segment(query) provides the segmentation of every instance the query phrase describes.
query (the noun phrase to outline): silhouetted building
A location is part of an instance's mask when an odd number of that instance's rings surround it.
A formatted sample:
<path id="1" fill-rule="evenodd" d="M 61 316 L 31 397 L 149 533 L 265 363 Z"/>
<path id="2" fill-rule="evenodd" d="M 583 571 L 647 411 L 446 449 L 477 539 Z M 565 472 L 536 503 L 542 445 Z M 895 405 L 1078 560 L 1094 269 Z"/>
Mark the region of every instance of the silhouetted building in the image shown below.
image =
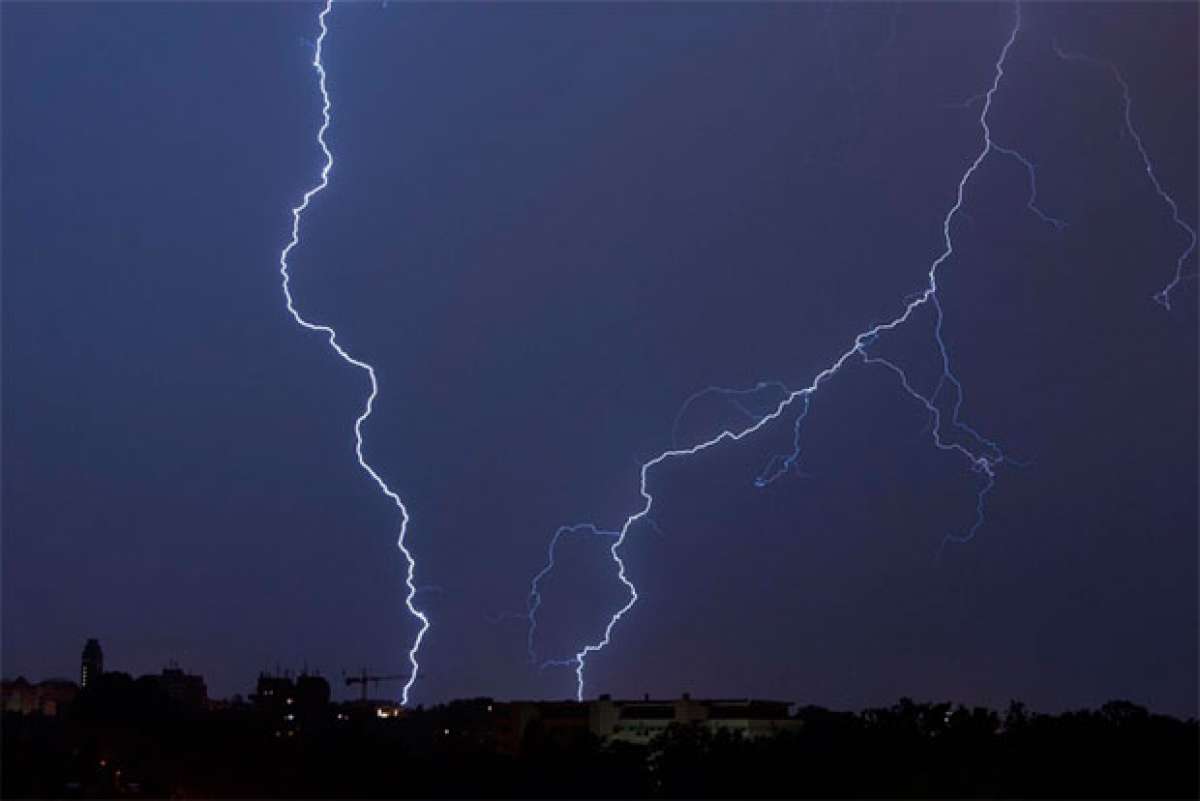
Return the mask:
<path id="1" fill-rule="evenodd" d="M 295 684 L 295 705 L 304 712 L 323 711 L 328 706 L 331 696 L 331 687 L 327 680 L 320 676 L 303 673 L 297 677 Z"/>
<path id="2" fill-rule="evenodd" d="M 51 679 L 35 684 L 29 682 L 23 677 L 19 677 L 15 680 L 2 682 L 0 686 L 1 704 L 4 712 L 13 712 L 25 715 L 37 715 L 56 716 L 61 712 L 73 701 L 79 690 L 78 686 L 66 679 Z"/>
<path id="3" fill-rule="evenodd" d="M 87 687 L 90 680 L 104 673 L 103 652 L 97 639 L 92 638 L 87 640 L 82 652 L 80 687 Z"/>
<path id="4" fill-rule="evenodd" d="M 327 680 L 317 675 L 302 673 L 294 680 L 288 675 L 278 676 L 262 673 L 257 680 L 256 693 L 251 697 L 258 713 L 274 725 L 278 736 L 290 736 L 303 727 L 323 720 L 330 715 L 331 688 Z"/>
<path id="5" fill-rule="evenodd" d="M 207 705 L 207 689 L 203 678 L 199 675 L 187 674 L 175 664 L 171 663 L 160 675 L 150 677 L 155 680 L 168 698 L 177 705 L 193 709 L 198 709 Z"/>

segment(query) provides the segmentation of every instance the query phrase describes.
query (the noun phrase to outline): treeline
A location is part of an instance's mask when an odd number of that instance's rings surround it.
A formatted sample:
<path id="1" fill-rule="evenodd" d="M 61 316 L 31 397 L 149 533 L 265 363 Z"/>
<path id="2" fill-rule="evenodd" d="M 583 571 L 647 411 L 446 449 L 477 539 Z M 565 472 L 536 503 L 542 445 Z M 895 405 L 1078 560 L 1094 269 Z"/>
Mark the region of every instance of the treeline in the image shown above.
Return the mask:
<path id="1" fill-rule="evenodd" d="M 104 699 L 84 692 L 68 715 L 52 718 L 6 714 L 3 731 L 2 797 L 579 797 L 583 798 L 640 797 L 1008 797 L 1197 798 L 1200 793 L 1200 725 L 1156 714 L 1126 702 L 1111 702 L 1098 710 L 1049 715 L 1032 713 L 1015 703 L 1002 715 L 992 710 L 904 700 L 890 707 L 847 714 L 810 706 L 797 711 L 795 730 L 752 741 L 726 732 L 676 725 L 649 745 L 605 744 L 584 734 L 565 739 L 531 727 L 517 757 L 499 754 L 486 729 L 472 726 L 468 703 L 422 709 L 401 720 L 329 717 L 287 735 L 246 707 L 183 715 L 148 686 L 128 686 Z"/>
<path id="2" fill-rule="evenodd" d="M 954 707 L 950 704 L 917 704 L 906 699 L 892 707 L 855 713 L 833 712 L 812 706 L 798 711 L 802 727 L 769 740 L 748 742 L 723 734 L 678 729 L 669 734 L 650 757 L 648 767 L 656 793 L 663 796 L 889 797 L 1196 798 L 1200 788 L 1200 726 L 1150 712 L 1127 702 L 1110 702 L 1097 711 L 1071 712 L 1059 715 L 1031 714 L 1021 704 L 1013 704 L 1003 717 L 990 709 Z"/>

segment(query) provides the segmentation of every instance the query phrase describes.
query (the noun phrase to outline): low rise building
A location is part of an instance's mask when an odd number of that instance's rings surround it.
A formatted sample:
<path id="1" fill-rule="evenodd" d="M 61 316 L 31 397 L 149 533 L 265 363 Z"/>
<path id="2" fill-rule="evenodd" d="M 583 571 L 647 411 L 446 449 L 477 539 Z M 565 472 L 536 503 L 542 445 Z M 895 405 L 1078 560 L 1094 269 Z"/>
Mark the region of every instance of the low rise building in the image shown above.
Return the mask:
<path id="1" fill-rule="evenodd" d="M 697 725 L 714 732 L 720 730 L 735 731 L 752 738 L 772 735 L 796 726 L 796 721 L 789 716 L 789 702 L 751 699 L 693 699 L 686 693 L 677 699 L 655 699 L 645 696 L 639 700 L 618 700 L 606 695 L 590 702 L 560 701 L 518 701 L 494 704 L 494 726 L 496 749 L 502 753 L 515 754 L 545 742 L 563 744 L 588 735 L 604 741 L 647 744 L 674 725 Z"/>
<path id="2" fill-rule="evenodd" d="M 52 679 L 33 684 L 22 676 L 12 681 L 3 681 L 0 687 L 0 702 L 4 712 L 13 712 L 25 715 L 37 715 L 56 716 L 63 713 L 79 692 L 79 687 L 72 681 L 65 679 Z"/>
<path id="3" fill-rule="evenodd" d="M 601 738 L 645 745 L 672 725 L 699 725 L 711 731 L 724 730 L 736 731 L 747 737 L 770 736 L 795 725 L 790 716 L 788 702 L 748 699 L 693 699 L 686 692 L 680 699 L 658 700 L 647 697 L 637 701 L 615 700 L 603 695 L 591 704 L 591 731 Z"/>

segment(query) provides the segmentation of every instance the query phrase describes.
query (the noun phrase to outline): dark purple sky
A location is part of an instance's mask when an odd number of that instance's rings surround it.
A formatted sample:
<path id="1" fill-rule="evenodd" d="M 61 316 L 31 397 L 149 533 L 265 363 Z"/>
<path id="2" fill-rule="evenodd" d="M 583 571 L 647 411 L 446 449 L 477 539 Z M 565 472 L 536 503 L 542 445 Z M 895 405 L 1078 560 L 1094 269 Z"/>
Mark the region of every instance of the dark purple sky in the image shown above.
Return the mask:
<path id="1" fill-rule="evenodd" d="M 575 688 L 571 671 L 529 667 L 519 612 L 555 527 L 584 520 L 613 528 L 638 507 L 637 465 L 666 448 L 679 404 L 700 387 L 777 380 L 800 387 L 924 284 L 959 177 L 981 147 L 978 103 L 1013 18 L 1010 4 L 404 4 L 335 6 L 325 56 L 334 105 L 332 185 L 314 201 L 292 262 L 297 303 L 379 370 L 382 395 L 367 429 L 369 457 L 409 504 L 422 604 L 432 619 L 414 702 L 466 695 L 567 697 Z M 766 695 L 843 708 L 891 702 L 900 695 L 1056 709 L 1124 698 L 1183 715 L 1197 708 L 1197 286 L 1184 284 L 1170 313 L 1151 302 L 1187 241 L 1149 182 L 1123 122 L 1119 88 L 1104 69 L 1057 59 L 1051 42 L 1117 63 L 1133 91 L 1133 119 L 1185 221 L 1197 221 L 1197 7 L 1193 4 L 1037 4 L 1030 4 L 990 118 L 996 138 L 1038 164 L 1040 206 L 1070 223 L 1061 233 L 1026 211 L 1026 172 L 1015 160 L 990 157 L 970 184 L 941 281 L 947 343 L 966 391 L 963 416 L 1028 466 L 1002 470 L 977 539 L 937 554 L 942 537 L 970 525 L 978 478 L 931 444 L 922 411 L 884 370 L 850 366 L 815 397 L 804 433 L 803 472 L 757 490 L 752 479 L 790 441 L 789 423 L 654 473 L 658 530 L 639 529 L 623 551 L 642 598 L 588 668 L 588 693 Z M 367 383 L 285 314 L 276 270 L 293 203 L 316 180 L 319 100 L 309 63 L 318 8 L 299 4 L 3 4 L 3 674 L 74 675 L 85 637 L 100 637 L 110 668 L 149 673 L 171 659 L 206 676 L 213 695 L 247 692 L 264 666 L 400 673 L 415 626 L 405 613 L 395 511 L 354 464 L 351 427 Z M 595 638 L 624 597 L 600 538 L 566 540 L 545 587 L 538 652 L 565 656 Z M 886 343 L 889 353 L 928 378 L 932 329 L 926 317 Z M 736 420 L 714 403 L 685 418 L 680 434 L 694 441 Z"/>

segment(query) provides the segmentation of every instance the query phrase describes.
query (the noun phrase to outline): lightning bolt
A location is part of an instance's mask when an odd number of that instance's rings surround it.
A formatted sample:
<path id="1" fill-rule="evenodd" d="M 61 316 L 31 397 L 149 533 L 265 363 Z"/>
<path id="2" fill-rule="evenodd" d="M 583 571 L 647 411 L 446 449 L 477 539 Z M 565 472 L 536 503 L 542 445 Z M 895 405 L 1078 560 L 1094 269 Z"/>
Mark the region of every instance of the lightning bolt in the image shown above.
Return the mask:
<path id="1" fill-rule="evenodd" d="M 1016 160 L 1026 168 L 1029 181 L 1030 193 L 1026 206 L 1028 210 L 1044 222 L 1050 224 L 1057 230 L 1061 231 L 1067 226 L 1065 222 L 1044 212 L 1037 204 L 1037 197 L 1038 191 L 1035 164 L 1019 152 L 993 143 L 992 149 Z"/>
<path id="2" fill-rule="evenodd" d="M 619 551 L 631 532 L 640 523 L 648 520 L 655 501 L 648 485 L 651 471 L 663 463 L 692 456 L 725 443 L 732 443 L 748 438 L 795 408 L 792 452 L 772 459 L 753 483 L 762 488 L 788 472 L 800 459 L 800 433 L 817 390 L 852 362 L 882 368 L 895 375 L 902 390 L 925 409 L 929 416 L 933 442 L 938 449 L 959 455 L 979 478 L 975 519 L 963 532 L 947 534 L 941 544 L 971 540 L 983 524 L 985 504 L 994 487 L 998 468 L 1009 461 L 998 445 L 961 420 L 960 412 L 964 401 L 963 387 L 952 370 L 950 355 L 943 334 L 943 311 L 938 292 L 938 270 L 955 254 L 952 228 L 963 207 L 968 184 L 990 154 L 998 154 L 1017 160 L 1024 168 L 1031 188 L 1026 207 L 1041 220 L 1060 230 L 1066 223 L 1043 212 L 1037 203 L 1036 171 L 1033 162 L 1015 150 L 996 144 L 988 117 L 1004 75 L 1007 58 L 1022 28 L 1021 5 L 1015 2 L 1012 28 L 994 64 L 991 86 L 980 96 L 982 107 L 978 120 L 982 135 L 982 147 L 959 178 L 955 201 L 944 216 L 942 224 L 943 251 L 929 265 L 925 288 L 907 297 L 901 314 L 886 322 L 876 324 L 855 336 L 849 348 L 815 376 L 809 385 L 786 393 L 770 413 L 753 417 L 752 425 L 736 430 L 729 428 L 688 448 L 675 445 L 640 466 L 641 507 L 625 519 L 609 552 L 617 568 L 617 577 L 628 593 L 628 601 L 610 617 L 600 640 L 585 645 L 572 658 L 547 662 L 574 666 L 577 682 L 577 699 L 582 700 L 585 686 L 584 673 L 588 657 L 610 645 L 614 629 L 639 600 L 637 588 L 630 580 Z M 940 354 L 942 373 L 933 390 L 924 393 L 911 382 L 905 370 L 894 362 L 871 353 L 869 348 L 882 336 L 905 324 L 924 308 L 933 313 L 933 339 Z M 701 395 L 720 393 L 736 398 L 771 386 L 764 381 L 751 390 L 725 390 L 711 386 L 687 400 L 683 411 Z M 552 560 L 534 582 L 530 604 L 531 654 L 535 613 L 541 601 L 536 584 L 553 567 Z M 677 416 L 673 436 L 680 424 Z M 550 549 L 562 533 L 560 528 Z"/>
<path id="3" fill-rule="evenodd" d="M 754 396 L 768 389 L 775 389 L 787 395 L 789 391 L 784 383 L 777 381 L 760 381 L 751 387 L 739 389 L 716 386 L 710 386 L 696 392 L 687 398 L 681 406 L 672 425 L 671 442 L 673 446 L 679 445 L 679 431 L 686 416 L 694 404 L 706 397 L 716 395 L 723 397 L 741 414 L 752 421 L 757 421 L 761 415 L 750 410 L 742 399 Z"/>
<path id="4" fill-rule="evenodd" d="M 1169 209 L 1174 223 L 1188 238 L 1187 244 L 1177 257 L 1175 271 L 1170 281 L 1158 292 L 1153 295 L 1154 300 L 1169 311 L 1171 307 L 1171 294 L 1186 277 L 1184 270 L 1185 264 L 1197 248 L 1197 230 L 1182 219 L 1176 202 L 1159 181 L 1150 156 L 1141 136 L 1133 122 L 1132 112 L 1133 104 L 1130 87 L 1121 72 L 1114 63 L 1083 54 L 1064 51 L 1055 42 L 1053 48 L 1058 57 L 1065 61 L 1081 62 L 1108 69 L 1121 90 L 1124 124 L 1134 143 L 1141 159 L 1144 170 L 1154 190 Z"/>
<path id="5" fill-rule="evenodd" d="M 578 524 L 559 527 L 549 543 L 547 562 L 541 571 L 535 575 L 531 582 L 526 617 L 528 621 L 527 648 L 531 664 L 537 664 L 537 657 L 535 647 L 535 639 L 537 624 L 536 614 L 542 602 L 539 583 L 555 568 L 555 552 L 559 541 L 563 536 L 582 532 L 597 536 L 617 537 L 619 532 L 611 531 L 603 531 L 591 524 Z M 563 666 L 574 663 L 570 660 L 548 660 L 541 665 L 544 667 L 554 665 Z"/>
<path id="6" fill-rule="evenodd" d="M 312 65 L 318 75 L 318 85 L 322 100 L 322 121 L 317 134 L 317 141 L 325 158 L 318 183 L 305 192 L 299 205 L 292 209 L 291 239 L 280 253 L 279 268 L 287 310 L 297 324 L 306 329 L 326 335 L 329 346 L 343 361 L 365 372 L 369 380 L 370 389 L 363 410 L 354 423 L 355 453 L 359 465 L 399 511 L 401 520 L 397 544 L 407 564 L 406 583 L 408 592 L 405 601 L 408 611 L 419 623 L 419 629 L 408 654 L 411 672 L 402 690 L 401 703 L 407 706 L 410 691 L 418 676 L 419 666 L 417 656 L 422 641 L 430 625 L 427 616 L 413 604 L 418 591 L 414 581 L 416 563 L 405 542 L 410 518 L 408 510 L 400 497 L 365 459 L 362 427 L 372 413 L 379 389 L 374 366 L 350 355 L 337 340 L 337 333 L 332 326 L 309 322 L 297 310 L 290 290 L 289 255 L 299 243 L 301 218 L 313 198 L 327 187 L 334 160 L 325 137 L 331 122 L 331 99 L 327 89 L 325 69 L 322 60 L 324 42 L 328 33 L 327 18 L 331 11 L 334 0 L 327 0 L 318 16 L 320 33 L 315 43 Z"/>
<path id="7" fill-rule="evenodd" d="M 617 537 L 618 531 L 602 531 L 589 523 L 579 523 L 575 525 L 562 525 L 554 534 L 547 549 L 546 564 L 529 584 L 529 605 L 526 617 L 529 621 L 528 646 L 530 664 L 538 664 L 538 653 L 534 648 L 534 637 L 538 629 L 538 609 L 541 605 L 541 580 L 547 577 L 554 569 L 554 549 L 558 548 L 558 541 L 567 535 L 584 533 L 596 536 Z M 547 660 L 541 667 L 557 665 L 571 664 L 570 660 Z"/>

